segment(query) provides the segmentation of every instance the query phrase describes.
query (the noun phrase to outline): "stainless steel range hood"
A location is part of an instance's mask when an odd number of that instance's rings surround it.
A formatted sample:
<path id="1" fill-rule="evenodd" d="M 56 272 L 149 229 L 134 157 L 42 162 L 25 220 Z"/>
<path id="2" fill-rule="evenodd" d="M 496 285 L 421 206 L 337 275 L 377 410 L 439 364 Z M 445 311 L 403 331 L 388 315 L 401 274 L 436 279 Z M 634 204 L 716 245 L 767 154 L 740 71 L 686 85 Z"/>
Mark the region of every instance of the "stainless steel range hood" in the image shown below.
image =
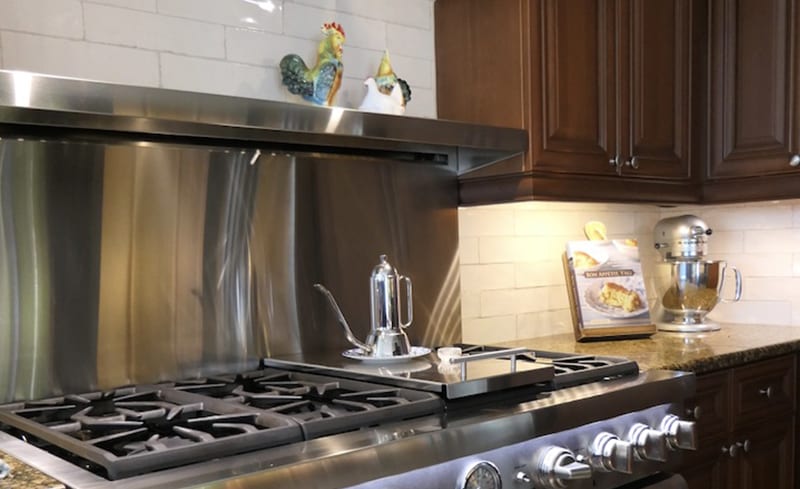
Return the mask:
<path id="1" fill-rule="evenodd" d="M 481 126 L 441 120 L 383 115 L 342 108 L 327 108 L 279 102 L 160 89 L 129 86 L 0 70 L 0 123 L 67 128 L 71 130 L 95 130 L 154 135 L 200 137 L 220 141 L 228 140 L 277 143 L 329 151 L 344 150 L 368 150 L 410 155 L 426 155 L 422 159 L 456 159 L 458 173 L 462 174 L 522 153 L 527 148 L 527 134 L 524 130 Z"/>

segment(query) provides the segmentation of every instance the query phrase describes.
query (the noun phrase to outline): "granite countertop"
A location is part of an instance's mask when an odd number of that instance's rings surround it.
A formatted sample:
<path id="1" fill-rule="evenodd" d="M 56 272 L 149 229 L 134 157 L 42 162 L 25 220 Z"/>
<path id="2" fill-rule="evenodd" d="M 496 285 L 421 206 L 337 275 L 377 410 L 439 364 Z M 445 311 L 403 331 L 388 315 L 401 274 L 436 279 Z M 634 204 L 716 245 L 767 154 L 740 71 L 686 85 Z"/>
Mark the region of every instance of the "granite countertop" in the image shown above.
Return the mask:
<path id="1" fill-rule="evenodd" d="M 10 471 L 4 478 L 0 479 L 0 489 L 65 489 L 64 485 L 34 468 L 24 463 L 4 452 L 0 450 L 0 460 L 7 465 Z M 0 464 L 0 474 L 5 472 L 5 467 Z"/>
<path id="2" fill-rule="evenodd" d="M 682 370 L 705 373 L 771 357 L 800 351 L 800 327 L 747 324 L 721 324 L 721 331 L 701 333 L 676 333 L 658 332 L 650 338 L 577 343 L 573 334 L 563 334 L 502 343 L 503 345 L 561 352 L 625 357 L 636 361 L 642 371 L 652 369 Z"/>

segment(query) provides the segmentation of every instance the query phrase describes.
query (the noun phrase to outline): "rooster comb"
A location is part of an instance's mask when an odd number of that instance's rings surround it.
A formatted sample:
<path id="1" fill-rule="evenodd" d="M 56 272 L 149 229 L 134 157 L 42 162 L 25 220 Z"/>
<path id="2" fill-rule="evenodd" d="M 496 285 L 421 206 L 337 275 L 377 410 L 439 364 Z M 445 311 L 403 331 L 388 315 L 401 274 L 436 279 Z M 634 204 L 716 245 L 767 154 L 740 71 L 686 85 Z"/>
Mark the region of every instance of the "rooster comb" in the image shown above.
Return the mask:
<path id="1" fill-rule="evenodd" d="M 330 31 L 334 30 L 339 32 L 342 36 L 345 36 L 345 33 L 341 25 L 334 22 L 330 22 L 332 23 L 324 23 L 322 27 L 322 31 L 326 33 L 330 33 Z"/>

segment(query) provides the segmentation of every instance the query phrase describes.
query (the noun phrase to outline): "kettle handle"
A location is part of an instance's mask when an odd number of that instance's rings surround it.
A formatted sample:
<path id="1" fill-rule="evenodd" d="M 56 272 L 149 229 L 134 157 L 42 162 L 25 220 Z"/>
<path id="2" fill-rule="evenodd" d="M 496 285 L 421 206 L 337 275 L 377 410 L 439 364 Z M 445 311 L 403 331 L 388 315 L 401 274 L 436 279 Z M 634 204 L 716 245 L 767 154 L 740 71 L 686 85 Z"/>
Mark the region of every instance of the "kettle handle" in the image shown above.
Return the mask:
<path id="1" fill-rule="evenodd" d="M 734 295 L 733 299 L 720 299 L 720 302 L 737 302 L 741 299 L 742 291 L 742 279 L 740 271 L 734 266 L 726 266 L 722 271 L 722 277 L 720 281 L 720 288 L 719 286 L 720 294 L 724 285 L 725 275 L 728 269 L 730 269 L 734 272 L 735 278 L 735 288 Z"/>
<path id="2" fill-rule="evenodd" d="M 373 348 L 359 340 L 353 333 L 337 303 L 331 292 L 321 284 L 317 283 L 313 286 L 326 297 L 339 322 L 345 331 L 346 337 L 349 342 L 355 346 L 361 349 L 368 354 L 372 353 Z"/>
<path id="3" fill-rule="evenodd" d="M 412 300 L 413 293 L 412 286 L 412 282 L 410 278 L 406 276 L 401 276 L 400 281 L 406 283 L 406 298 L 407 319 L 406 323 L 400 320 L 400 325 L 402 328 L 406 328 L 410 326 L 413 320 L 413 298 Z"/>

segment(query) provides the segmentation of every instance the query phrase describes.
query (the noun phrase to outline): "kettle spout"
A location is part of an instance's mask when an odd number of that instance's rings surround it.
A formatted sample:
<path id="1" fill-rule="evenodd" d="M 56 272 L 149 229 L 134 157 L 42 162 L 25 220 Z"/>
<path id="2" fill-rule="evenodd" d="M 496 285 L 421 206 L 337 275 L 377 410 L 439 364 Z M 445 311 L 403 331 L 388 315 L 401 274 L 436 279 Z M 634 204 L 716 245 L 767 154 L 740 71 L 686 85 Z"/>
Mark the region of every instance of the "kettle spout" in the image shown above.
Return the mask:
<path id="1" fill-rule="evenodd" d="M 373 349 L 373 348 L 358 339 L 353 333 L 346 320 L 335 299 L 330 291 L 321 284 L 317 283 L 313 285 L 318 291 L 325 295 L 331 308 L 345 331 L 346 337 L 349 342 L 355 346 L 363 350 L 367 354 L 371 354 Z"/>

